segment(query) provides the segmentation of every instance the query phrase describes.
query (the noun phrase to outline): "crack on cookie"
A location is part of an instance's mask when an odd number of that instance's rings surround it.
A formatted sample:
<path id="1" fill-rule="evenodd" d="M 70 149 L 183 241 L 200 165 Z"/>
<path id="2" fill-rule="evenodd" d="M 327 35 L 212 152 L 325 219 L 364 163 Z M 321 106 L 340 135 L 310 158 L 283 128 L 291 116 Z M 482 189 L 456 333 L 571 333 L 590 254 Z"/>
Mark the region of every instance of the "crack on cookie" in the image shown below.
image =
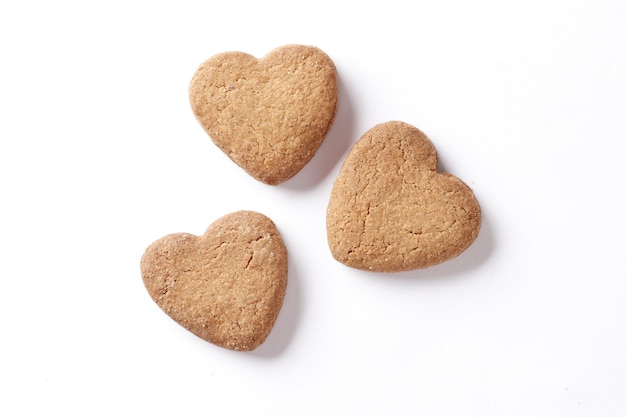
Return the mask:
<path id="1" fill-rule="evenodd" d="M 251 263 L 254 257 L 254 252 L 252 252 L 249 256 L 244 267 L 244 270 L 248 270 Z"/>

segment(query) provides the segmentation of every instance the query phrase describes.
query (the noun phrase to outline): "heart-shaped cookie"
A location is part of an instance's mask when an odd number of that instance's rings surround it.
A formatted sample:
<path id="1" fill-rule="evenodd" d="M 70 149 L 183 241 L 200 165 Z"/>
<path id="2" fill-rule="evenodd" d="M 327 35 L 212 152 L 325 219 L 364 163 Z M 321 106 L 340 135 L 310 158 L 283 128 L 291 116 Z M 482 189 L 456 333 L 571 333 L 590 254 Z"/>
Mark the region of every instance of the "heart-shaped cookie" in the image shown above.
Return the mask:
<path id="1" fill-rule="evenodd" d="M 478 237 L 481 221 L 481 213 L 479 205 L 471 189 L 454 175 L 437 171 L 437 155 L 433 144 L 420 130 L 406 123 L 395 121 L 377 125 L 362 136 L 349 152 L 333 187 L 327 211 L 327 236 L 332 256 L 341 263 L 359 269 L 386 272 L 404 271 L 429 267 L 455 257 L 464 251 Z"/>
<path id="2" fill-rule="evenodd" d="M 184 233 L 168 235 L 158 240 L 148 247 L 141 260 L 141 273 L 146 289 L 158 306 L 174 320 L 204 340 L 225 348 L 242 351 L 253 350 L 263 342 L 269 334 L 281 308 L 286 289 L 288 268 L 287 253 L 281 237 L 274 224 L 269 218 L 259 213 L 248 211 L 239 211 L 227 215 L 214 222 L 201 237 Z"/>
<path id="3" fill-rule="evenodd" d="M 211 57 L 198 68 L 190 83 L 189 92 L 191 107 L 197 119 L 216 145 L 238 165 L 259 181 L 275 186 L 291 178 L 307 164 L 321 145 L 333 122 L 336 113 L 338 97 L 338 79 L 334 64 L 326 54 L 316 47 L 299 45 L 287 45 L 273 50 L 263 58 L 259 59 L 242 52 L 226 52 Z"/>

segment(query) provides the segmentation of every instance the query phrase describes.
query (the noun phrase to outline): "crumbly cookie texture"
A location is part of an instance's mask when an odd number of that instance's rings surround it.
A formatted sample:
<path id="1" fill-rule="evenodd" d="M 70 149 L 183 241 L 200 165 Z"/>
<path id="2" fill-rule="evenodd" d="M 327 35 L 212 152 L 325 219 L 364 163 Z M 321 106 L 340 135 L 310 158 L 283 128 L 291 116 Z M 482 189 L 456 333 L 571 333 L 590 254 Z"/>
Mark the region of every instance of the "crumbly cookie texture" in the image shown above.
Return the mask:
<path id="1" fill-rule="evenodd" d="M 334 63 L 324 52 L 313 46 L 287 45 L 275 49 L 260 59 L 243 52 L 226 52 L 211 57 L 198 68 L 190 83 L 189 92 L 191 107 L 198 121 L 216 145 L 238 165 L 256 179 L 266 184 L 277 185 L 291 178 L 303 168 L 315 154 L 331 128 L 336 113 L 338 100 L 338 79 Z"/>
<path id="2" fill-rule="evenodd" d="M 181 325 L 204 340 L 231 350 L 248 351 L 255 349 L 266 340 L 276 320 L 282 305 L 287 283 L 288 266 L 286 249 L 275 225 L 269 218 L 259 213 L 250 211 L 239 211 L 227 215 L 214 222 L 202 236 L 180 233 L 165 236 L 148 247 L 140 262 L 143 281 L 150 296 L 163 311 Z"/>
<path id="3" fill-rule="evenodd" d="M 417 128 L 398 120 L 377 125 L 367 132 L 358 140 L 350 151 L 333 186 L 327 210 L 327 234 L 329 247 L 334 258 L 345 265 L 358 269 L 385 272 L 405 271 L 424 268 L 441 263 L 457 256 L 470 246 L 479 233 L 481 222 L 481 210 L 472 190 L 460 179 L 450 174 L 437 171 L 437 153 L 431 141 Z"/>

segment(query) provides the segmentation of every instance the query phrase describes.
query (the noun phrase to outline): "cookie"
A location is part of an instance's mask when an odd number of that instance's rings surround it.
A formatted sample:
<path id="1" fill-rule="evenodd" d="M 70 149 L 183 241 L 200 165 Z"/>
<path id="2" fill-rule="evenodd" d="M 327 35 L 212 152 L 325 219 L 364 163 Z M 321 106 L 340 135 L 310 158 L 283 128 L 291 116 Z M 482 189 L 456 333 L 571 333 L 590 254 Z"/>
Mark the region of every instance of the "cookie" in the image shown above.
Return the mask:
<path id="1" fill-rule="evenodd" d="M 189 88 L 190 103 L 195 117 L 216 145 L 238 165 L 256 179 L 266 184 L 277 185 L 291 178 L 307 164 L 318 150 L 331 127 L 336 113 L 338 100 L 338 79 L 334 63 L 325 53 L 316 47 L 299 45 L 288 45 L 277 48 L 260 59 L 243 52 L 226 52 L 211 57 L 198 68 L 191 81 Z"/>
<path id="2" fill-rule="evenodd" d="M 337 261 L 357 269 L 385 272 L 405 271 L 424 268 L 444 262 L 461 254 L 477 238 L 481 223 L 481 210 L 472 190 L 460 179 L 450 174 L 437 171 L 437 153 L 431 141 L 417 128 L 399 121 L 392 121 L 375 126 L 361 137 L 349 152 L 334 184 L 327 209 L 327 238 L 332 255 Z"/>
<path id="3" fill-rule="evenodd" d="M 149 295 L 164 312 L 181 325 L 204 340 L 228 349 L 240 351 L 251 351 L 265 341 L 273 326 L 281 308 L 287 285 L 288 266 L 286 249 L 275 225 L 269 218 L 259 213 L 250 211 L 239 211 L 227 215 L 212 223 L 201 237 L 186 233 L 172 234 L 159 239 L 147 248 L 140 262 L 142 278 Z"/>

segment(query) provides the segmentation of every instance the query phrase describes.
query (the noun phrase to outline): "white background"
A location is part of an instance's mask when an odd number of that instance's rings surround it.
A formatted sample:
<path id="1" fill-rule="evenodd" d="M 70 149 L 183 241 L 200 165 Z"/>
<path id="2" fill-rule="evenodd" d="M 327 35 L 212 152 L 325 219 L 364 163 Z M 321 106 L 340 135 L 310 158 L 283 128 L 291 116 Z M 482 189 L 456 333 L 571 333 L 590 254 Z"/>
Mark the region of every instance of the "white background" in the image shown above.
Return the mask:
<path id="1" fill-rule="evenodd" d="M 622 416 L 626 414 L 626 268 L 625 263 L 626 1 L 436 1 L 363 3 L 358 2 L 230 1 L 131 2 L 5 1 L 0 8 L 0 416 L 52 415 L 323 416 Z M 401 120 L 421 128 L 437 146 L 442 167 L 469 183 L 481 204 L 485 220 L 477 241 L 457 259 L 422 271 L 385 275 L 352 270 L 334 261 L 326 245 L 325 211 L 332 184 L 351 145 L 368 129 L 387 120 Z M 335 125 L 314 159 L 294 179 L 275 187 L 256 182 L 223 155 L 193 119 L 186 90 L 197 65 L 216 53 L 238 49 L 259 57 L 289 42 L 319 46 L 336 62 L 342 95 Z M 217 217 L 241 209 L 257 210 L 274 219 L 289 251 L 289 284 L 283 309 L 268 340 L 253 353 L 230 352 L 198 339 L 164 315 L 146 294 L 139 272 L 139 260 L 149 243 L 171 232 L 202 233 Z"/>

